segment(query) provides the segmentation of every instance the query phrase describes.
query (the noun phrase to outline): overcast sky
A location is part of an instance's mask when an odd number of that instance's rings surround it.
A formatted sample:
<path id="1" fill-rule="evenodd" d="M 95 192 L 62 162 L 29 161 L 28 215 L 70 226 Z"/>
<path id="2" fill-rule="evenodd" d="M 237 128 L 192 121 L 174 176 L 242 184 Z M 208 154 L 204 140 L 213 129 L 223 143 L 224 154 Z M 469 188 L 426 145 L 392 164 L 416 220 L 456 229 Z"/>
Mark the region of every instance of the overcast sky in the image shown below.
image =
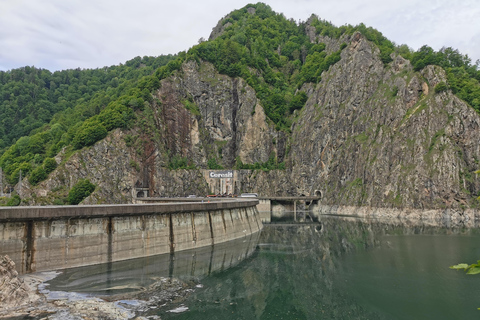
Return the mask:
<path id="1" fill-rule="evenodd" d="M 28 65 L 48 69 L 52 71 L 76 68 L 96 68 L 123 63 L 137 56 L 157 56 L 186 50 L 196 44 L 201 37 L 207 39 L 212 29 L 223 16 L 254 1 L 227 0 L 179 0 L 175 1 L 156 0 L 0 0 L 0 70 L 8 70 Z M 415 50 L 426 44 L 437 50 L 444 46 L 458 49 L 461 53 L 469 55 L 473 62 L 480 58 L 480 0 L 474 0 L 264 0 L 276 12 L 284 14 L 286 18 L 304 21 L 313 13 L 337 26 L 347 24 L 356 25 L 362 22 L 377 29 L 396 44 L 406 44 Z"/>

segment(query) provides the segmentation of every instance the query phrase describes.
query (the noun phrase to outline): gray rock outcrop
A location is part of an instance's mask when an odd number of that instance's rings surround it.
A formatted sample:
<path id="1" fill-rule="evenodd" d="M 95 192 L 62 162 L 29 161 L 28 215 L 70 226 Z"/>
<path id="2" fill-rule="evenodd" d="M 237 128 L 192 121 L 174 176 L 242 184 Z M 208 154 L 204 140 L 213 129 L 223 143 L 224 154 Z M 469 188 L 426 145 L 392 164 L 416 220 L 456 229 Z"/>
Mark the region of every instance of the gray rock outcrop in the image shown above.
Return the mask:
<path id="1" fill-rule="evenodd" d="M 32 303 L 40 299 L 40 296 L 35 293 L 23 280 L 18 277 L 18 273 L 15 269 L 15 263 L 7 256 L 0 256 L 0 312 L 2 312 L 14 308 Z"/>
<path id="2" fill-rule="evenodd" d="M 362 205 L 384 207 L 437 208 L 466 205 L 471 194 L 477 194 L 480 181 L 471 173 L 476 170 L 480 149 L 474 138 L 479 133 L 479 118 L 475 111 L 450 92 L 434 93 L 434 86 L 447 78 L 440 67 L 428 66 L 420 73 L 413 72 L 410 63 L 397 55 L 389 66 L 384 66 L 379 58 L 379 50 L 360 34 L 355 33 L 348 47 L 342 53 L 342 59 L 323 75 L 323 80 L 311 94 L 302 116 L 293 128 L 291 162 L 293 177 L 306 173 L 307 179 L 299 180 L 301 188 L 309 193 L 314 189 L 324 190 L 324 201 L 329 204 Z"/>

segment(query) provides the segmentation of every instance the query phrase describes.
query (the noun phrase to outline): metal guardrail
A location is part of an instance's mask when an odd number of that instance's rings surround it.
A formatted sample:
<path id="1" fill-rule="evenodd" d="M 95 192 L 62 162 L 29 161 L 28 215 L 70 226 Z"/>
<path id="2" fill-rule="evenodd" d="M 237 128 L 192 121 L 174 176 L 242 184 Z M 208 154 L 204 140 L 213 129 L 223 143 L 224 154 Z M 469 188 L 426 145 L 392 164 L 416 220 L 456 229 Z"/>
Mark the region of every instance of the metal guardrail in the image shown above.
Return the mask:
<path id="1" fill-rule="evenodd" d="M 263 197 L 258 197 L 259 200 L 265 200 L 284 201 L 292 201 L 305 200 L 307 201 L 320 200 L 321 198 L 317 196 L 289 196 L 269 197 L 265 197 L 261 196 Z"/>

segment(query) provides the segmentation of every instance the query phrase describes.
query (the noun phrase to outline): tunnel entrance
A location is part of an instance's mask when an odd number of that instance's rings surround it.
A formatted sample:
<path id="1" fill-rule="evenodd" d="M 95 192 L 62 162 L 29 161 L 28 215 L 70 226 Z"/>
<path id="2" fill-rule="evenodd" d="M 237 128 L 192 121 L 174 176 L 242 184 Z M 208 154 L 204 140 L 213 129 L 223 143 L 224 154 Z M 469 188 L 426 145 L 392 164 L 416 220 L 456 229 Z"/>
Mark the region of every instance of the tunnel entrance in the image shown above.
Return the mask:
<path id="1" fill-rule="evenodd" d="M 148 197 L 148 195 L 149 189 L 147 188 L 136 188 L 136 197 L 139 198 L 143 198 Z"/>

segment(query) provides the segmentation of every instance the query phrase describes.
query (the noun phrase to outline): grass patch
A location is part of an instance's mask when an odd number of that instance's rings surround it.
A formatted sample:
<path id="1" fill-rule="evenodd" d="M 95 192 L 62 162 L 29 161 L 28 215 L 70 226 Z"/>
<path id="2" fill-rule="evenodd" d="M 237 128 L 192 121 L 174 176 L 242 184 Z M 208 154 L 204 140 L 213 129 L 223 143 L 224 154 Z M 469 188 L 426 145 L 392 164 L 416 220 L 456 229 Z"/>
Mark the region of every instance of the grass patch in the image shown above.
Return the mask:
<path id="1" fill-rule="evenodd" d="M 369 136 L 368 135 L 364 133 L 361 133 L 355 137 L 355 139 L 357 142 L 362 144 L 367 142 L 369 138 Z"/>
<path id="2" fill-rule="evenodd" d="M 193 115 L 197 116 L 201 116 L 200 111 L 198 107 L 194 102 L 189 100 L 190 99 L 185 99 L 181 101 L 182 103 L 188 111 L 189 110 Z"/>
<path id="3" fill-rule="evenodd" d="M 436 134 L 432 137 L 428 150 L 429 154 L 433 149 L 437 141 L 440 137 L 445 136 L 445 130 L 444 128 L 435 133 Z"/>

